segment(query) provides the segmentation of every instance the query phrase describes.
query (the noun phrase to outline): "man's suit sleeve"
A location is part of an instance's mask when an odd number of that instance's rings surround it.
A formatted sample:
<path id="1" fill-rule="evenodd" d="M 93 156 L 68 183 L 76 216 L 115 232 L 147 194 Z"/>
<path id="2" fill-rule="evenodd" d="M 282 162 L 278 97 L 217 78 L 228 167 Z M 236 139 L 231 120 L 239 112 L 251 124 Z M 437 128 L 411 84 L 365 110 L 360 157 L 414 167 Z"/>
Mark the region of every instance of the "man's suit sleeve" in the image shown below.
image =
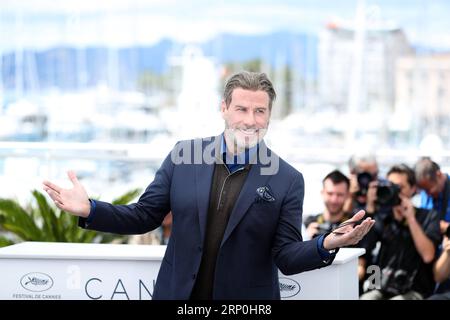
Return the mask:
<path id="1" fill-rule="evenodd" d="M 136 203 L 128 205 L 113 205 L 109 203 L 101 201 L 96 201 L 95 214 L 89 224 L 85 218 L 79 218 L 79 226 L 83 228 L 106 232 L 121 234 L 140 234 L 145 233 L 159 227 L 167 213 L 171 210 L 170 205 L 170 188 L 174 168 L 174 164 L 171 159 L 171 153 L 166 158 L 161 166 L 156 173 L 153 181 L 148 187 Z"/>
<path id="2" fill-rule="evenodd" d="M 318 251 L 318 237 L 308 241 L 303 241 L 301 233 L 302 215 L 302 210 L 304 194 L 304 181 L 302 175 L 300 174 L 295 177 L 283 202 L 272 252 L 277 266 L 283 274 L 287 275 L 294 274 L 326 266 L 333 262 L 335 255 L 333 255 L 329 261 L 324 262 Z"/>

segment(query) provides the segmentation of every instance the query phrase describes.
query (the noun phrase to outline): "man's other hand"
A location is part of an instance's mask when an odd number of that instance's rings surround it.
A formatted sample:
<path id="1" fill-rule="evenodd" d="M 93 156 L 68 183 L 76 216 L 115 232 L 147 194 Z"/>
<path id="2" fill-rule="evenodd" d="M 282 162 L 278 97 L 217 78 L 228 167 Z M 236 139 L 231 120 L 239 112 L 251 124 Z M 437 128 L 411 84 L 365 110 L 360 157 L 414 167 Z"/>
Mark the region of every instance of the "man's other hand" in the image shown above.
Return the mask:
<path id="1" fill-rule="evenodd" d="M 58 208 L 73 214 L 74 215 L 82 217 L 88 217 L 90 212 L 90 203 L 89 198 L 82 184 L 78 180 L 75 173 L 72 171 L 68 171 L 68 176 L 71 181 L 74 187 L 70 189 L 65 189 L 60 187 L 53 183 L 48 181 L 43 181 L 43 189 L 47 192 Z"/>

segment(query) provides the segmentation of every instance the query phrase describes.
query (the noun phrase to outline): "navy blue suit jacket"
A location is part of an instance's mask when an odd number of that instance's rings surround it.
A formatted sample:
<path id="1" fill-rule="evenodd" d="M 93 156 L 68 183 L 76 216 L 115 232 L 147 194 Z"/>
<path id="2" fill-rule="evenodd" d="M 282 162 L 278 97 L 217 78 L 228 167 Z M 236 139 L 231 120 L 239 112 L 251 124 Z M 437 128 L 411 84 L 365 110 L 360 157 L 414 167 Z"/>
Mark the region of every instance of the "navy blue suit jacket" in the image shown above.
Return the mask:
<path id="1" fill-rule="evenodd" d="M 301 231 L 302 219 L 302 207 L 304 195 L 304 182 L 302 174 L 278 157 L 279 163 L 278 173 L 271 175 L 261 175 L 261 169 L 265 166 L 259 159 L 251 168 L 230 216 L 219 251 L 215 274 L 213 295 L 214 299 L 280 299 L 278 276 L 278 268 L 287 275 L 327 266 L 334 259 L 324 262 L 318 252 L 317 238 L 310 241 L 302 241 Z M 183 164 L 175 164 L 169 154 L 155 175 L 154 181 L 149 185 L 136 204 L 124 205 L 114 205 L 96 200 L 96 211 L 91 222 L 87 224 L 85 219 L 80 219 L 80 226 L 90 229 L 121 234 L 138 234 L 145 233 L 158 227 L 168 212 L 172 210 L 173 218 L 172 233 L 158 275 L 153 295 L 153 299 L 189 299 L 200 264 L 214 167 L 214 163 Z M 213 153 L 217 152 L 220 136 L 204 139 L 192 140 L 179 142 L 172 151 L 178 152 L 183 147 L 196 145 L 204 150 L 214 141 Z M 275 201 L 263 201 L 257 195 L 256 189 L 263 186 L 268 187 Z M 269 157 L 277 157 L 262 141 L 259 145 L 267 150 Z"/>

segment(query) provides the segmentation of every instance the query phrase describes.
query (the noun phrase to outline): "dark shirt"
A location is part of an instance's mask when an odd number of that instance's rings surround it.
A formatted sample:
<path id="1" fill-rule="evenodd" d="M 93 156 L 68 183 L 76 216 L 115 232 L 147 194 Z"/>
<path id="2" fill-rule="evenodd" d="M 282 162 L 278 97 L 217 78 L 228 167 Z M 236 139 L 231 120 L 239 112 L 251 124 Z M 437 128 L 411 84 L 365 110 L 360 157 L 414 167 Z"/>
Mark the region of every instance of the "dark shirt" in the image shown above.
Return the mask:
<path id="1" fill-rule="evenodd" d="M 221 155 L 223 163 L 216 163 L 213 176 L 210 193 L 210 199 L 207 219 L 206 232 L 204 241 L 202 258 L 200 266 L 191 296 L 191 300 L 208 300 L 213 299 L 213 294 L 215 267 L 222 239 L 232 211 L 250 169 L 250 157 L 254 155 L 256 150 L 257 146 L 253 147 L 252 150 L 247 149 L 239 155 L 230 156 L 227 152 L 224 136 L 222 135 Z"/>
<path id="2" fill-rule="evenodd" d="M 224 233 L 234 206 L 250 169 L 250 164 L 231 173 L 225 165 L 219 163 L 215 165 L 210 195 L 210 199 L 206 227 L 206 231 L 201 262 L 194 287 L 191 295 L 191 299 L 196 300 L 208 300 L 213 299 L 213 292 L 216 263 Z"/>

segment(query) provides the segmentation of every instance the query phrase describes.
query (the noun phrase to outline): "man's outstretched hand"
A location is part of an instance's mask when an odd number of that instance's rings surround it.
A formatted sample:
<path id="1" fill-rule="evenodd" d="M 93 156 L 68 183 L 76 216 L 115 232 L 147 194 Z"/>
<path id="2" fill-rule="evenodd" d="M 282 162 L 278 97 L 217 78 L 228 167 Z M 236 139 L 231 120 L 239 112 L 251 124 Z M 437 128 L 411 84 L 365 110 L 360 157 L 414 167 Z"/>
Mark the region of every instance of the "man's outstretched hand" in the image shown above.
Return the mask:
<path id="1" fill-rule="evenodd" d="M 68 171 L 68 176 L 72 183 L 74 188 L 69 189 L 65 189 L 58 186 L 48 181 L 43 181 L 43 189 L 47 192 L 58 208 L 73 214 L 77 216 L 83 217 L 87 217 L 90 212 L 90 203 L 89 198 L 82 184 L 78 180 L 74 172 L 72 171 Z"/>
<path id="2" fill-rule="evenodd" d="M 340 247 L 357 244 L 368 232 L 375 222 L 371 217 L 367 218 L 361 221 L 365 214 L 365 210 L 361 210 L 352 217 L 352 218 L 343 223 L 347 224 L 346 225 L 337 229 L 326 236 L 324 240 L 323 245 L 326 250 L 334 249 Z"/>

